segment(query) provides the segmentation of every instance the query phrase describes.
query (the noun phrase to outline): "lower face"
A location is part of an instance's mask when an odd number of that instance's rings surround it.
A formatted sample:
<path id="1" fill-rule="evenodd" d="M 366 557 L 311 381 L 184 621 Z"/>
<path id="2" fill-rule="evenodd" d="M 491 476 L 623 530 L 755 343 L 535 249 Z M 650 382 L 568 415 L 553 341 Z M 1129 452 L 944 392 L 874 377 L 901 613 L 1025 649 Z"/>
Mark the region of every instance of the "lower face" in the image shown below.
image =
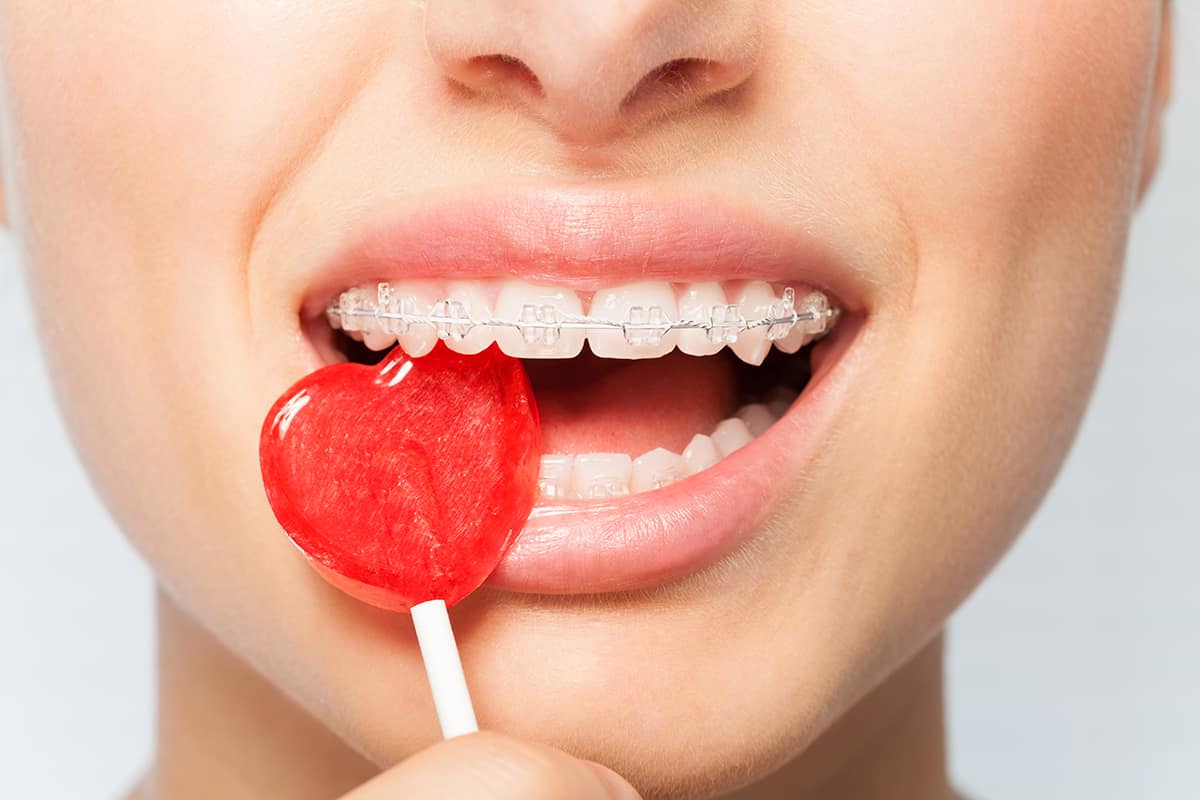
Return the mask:
<path id="1" fill-rule="evenodd" d="M 626 319 L 632 305 L 696 306 L 737 304 L 747 318 L 814 289 L 842 311 L 823 336 L 727 343 L 672 333 L 674 349 L 627 341 L 617 329 L 586 333 L 559 349 L 519 337 L 497 346 L 526 361 L 543 414 L 547 454 L 540 511 L 491 582 L 461 605 L 457 622 L 481 720 L 488 727 L 559 745 L 612 766 L 649 789 L 742 784 L 807 748 L 830 723 L 928 641 L 1009 544 L 1045 492 L 1075 432 L 1104 346 L 1134 197 L 1160 10 L 1155 2 L 1072 2 L 1032 11 L 1004 2 L 826 10 L 795 2 L 771 7 L 759 66 L 741 100 L 658 123 L 581 155 L 532 118 L 462 97 L 426 56 L 418 8 L 407 4 L 339 4 L 338 15 L 254 5 L 218 17 L 203 3 L 142 2 L 107 11 L 3 8 L 7 205 L 27 263 L 42 342 L 75 443 L 111 510 L 177 602 L 355 748 L 386 765 L 435 739 L 437 731 L 408 620 L 346 598 L 318 579 L 286 540 L 264 499 L 255 448 L 264 414 L 278 395 L 303 374 L 337 359 L 368 360 L 395 342 L 419 352 L 424 331 L 336 330 L 326 309 L 356 287 L 375 299 L 380 281 L 423 303 L 461 293 L 495 316 L 519 315 L 530 297 L 554 296 L 553 306 Z M 735 258 L 687 226 L 709 219 L 742 247 Z M 650 252 L 659 223 L 684 242 L 677 260 Z"/>

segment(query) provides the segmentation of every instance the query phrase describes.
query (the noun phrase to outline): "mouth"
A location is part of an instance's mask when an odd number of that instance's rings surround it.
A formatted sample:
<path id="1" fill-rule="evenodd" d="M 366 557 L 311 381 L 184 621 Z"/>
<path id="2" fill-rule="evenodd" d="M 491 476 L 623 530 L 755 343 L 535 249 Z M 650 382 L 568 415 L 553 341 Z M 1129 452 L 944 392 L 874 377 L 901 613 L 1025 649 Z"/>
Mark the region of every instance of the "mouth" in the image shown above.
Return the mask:
<path id="1" fill-rule="evenodd" d="M 343 361 L 375 363 L 396 347 L 417 358 L 440 346 L 470 355 L 493 346 L 525 363 L 544 429 L 538 504 L 488 584 L 511 591 L 560 594 L 630 591 L 667 583 L 710 567 L 758 535 L 786 486 L 811 465 L 827 435 L 844 381 L 836 378 L 870 308 L 866 288 L 813 237 L 760 223 L 706 202 L 663 202 L 627 194 L 573 191 L 479 198 L 385 221 L 344 245 L 330 265 L 322 265 L 301 305 L 300 318 L 315 366 Z"/>

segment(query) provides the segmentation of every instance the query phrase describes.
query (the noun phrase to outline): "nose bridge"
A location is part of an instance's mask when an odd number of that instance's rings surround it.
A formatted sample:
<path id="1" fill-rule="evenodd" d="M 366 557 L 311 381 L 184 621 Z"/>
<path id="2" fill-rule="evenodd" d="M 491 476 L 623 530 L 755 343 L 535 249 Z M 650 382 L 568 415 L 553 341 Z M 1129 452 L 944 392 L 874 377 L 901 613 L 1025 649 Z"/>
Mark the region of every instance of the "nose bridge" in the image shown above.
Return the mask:
<path id="1" fill-rule="evenodd" d="M 595 138 L 634 126 L 640 121 L 686 107 L 743 82 L 756 65 L 761 34 L 755 0 L 460 0 L 430 0 L 427 10 L 426 32 L 430 53 L 450 77 L 483 95 L 518 103 L 568 139 Z"/>

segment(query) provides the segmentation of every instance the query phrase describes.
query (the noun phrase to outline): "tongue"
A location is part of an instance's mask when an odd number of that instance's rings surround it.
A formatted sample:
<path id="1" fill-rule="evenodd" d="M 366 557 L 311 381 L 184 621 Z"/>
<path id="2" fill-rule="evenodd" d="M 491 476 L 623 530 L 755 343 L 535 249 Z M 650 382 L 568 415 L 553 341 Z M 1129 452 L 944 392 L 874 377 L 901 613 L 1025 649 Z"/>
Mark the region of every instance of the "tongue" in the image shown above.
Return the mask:
<path id="1" fill-rule="evenodd" d="M 736 410 L 737 388 L 732 361 L 725 357 L 691 357 L 676 351 L 662 358 L 641 360 L 600 359 L 586 352 L 571 360 L 524 360 L 532 384 L 542 422 L 543 452 L 585 453 L 590 452 L 623 453 L 635 457 L 660 446 L 680 453 L 696 433 L 707 433 Z"/>

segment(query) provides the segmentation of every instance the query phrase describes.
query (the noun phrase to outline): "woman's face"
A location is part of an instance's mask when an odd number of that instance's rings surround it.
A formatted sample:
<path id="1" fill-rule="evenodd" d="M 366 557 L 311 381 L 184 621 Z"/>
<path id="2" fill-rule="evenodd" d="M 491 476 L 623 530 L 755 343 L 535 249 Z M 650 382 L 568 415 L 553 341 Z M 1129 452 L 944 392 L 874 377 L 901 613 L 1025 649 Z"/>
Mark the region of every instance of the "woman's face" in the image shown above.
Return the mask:
<path id="1" fill-rule="evenodd" d="M 575 291 L 582 302 L 642 279 L 671 303 L 702 281 L 719 282 L 730 303 L 750 279 L 823 291 L 845 311 L 812 357 L 816 375 L 783 419 L 745 449 L 658 495 L 635 495 L 600 534 L 568 518 L 459 608 L 458 632 L 484 726 L 556 744 L 611 765 L 645 788 L 740 784 L 793 756 L 928 640 L 1016 536 L 1056 473 L 1085 405 L 1106 340 L 1132 207 L 1153 161 L 1156 71 L 1163 10 L 1156 1 L 1007 2 L 549 2 L 55 2 L 3 3 L 4 167 L 8 221 L 21 240 L 42 341 L 73 438 L 109 508 L 177 602 L 331 729 L 382 765 L 402 758 L 437 735 L 409 620 L 347 599 L 313 573 L 280 530 L 264 498 L 257 457 L 258 432 L 271 402 L 297 378 L 342 355 L 321 309 L 342 290 L 380 280 L 461 278 L 491 303 L 507 277 Z M 678 451 L 735 410 L 754 384 L 726 353 L 703 358 L 530 360 L 549 449 L 566 453 Z M 756 368 L 775 384 L 804 356 Z"/>

